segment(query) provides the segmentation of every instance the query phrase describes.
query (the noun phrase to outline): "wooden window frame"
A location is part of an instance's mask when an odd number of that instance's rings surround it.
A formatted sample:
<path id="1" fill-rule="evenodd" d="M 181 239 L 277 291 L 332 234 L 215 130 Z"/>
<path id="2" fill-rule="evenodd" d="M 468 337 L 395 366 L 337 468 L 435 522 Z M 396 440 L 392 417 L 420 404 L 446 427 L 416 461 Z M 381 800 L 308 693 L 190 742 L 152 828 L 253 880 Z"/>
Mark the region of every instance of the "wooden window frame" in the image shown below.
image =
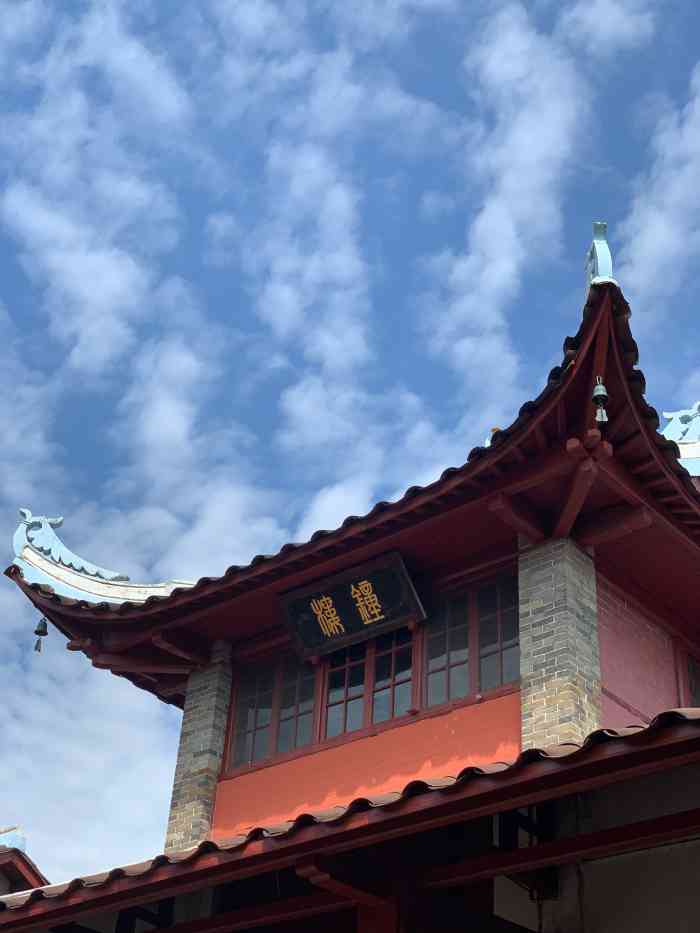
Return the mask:
<path id="1" fill-rule="evenodd" d="M 468 652 L 469 690 L 467 695 L 432 706 L 427 706 L 427 642 L 430 613 L 425 623 L 410 622 L 406 627 L 413 633 L 409 643 L 412 649 L 411 708 L 404 714 L 378 723 L 372 722 L 375 679 L 376 638 L 369 639 L 365 644 L 365 671 L 363 719 L 361 728 L 326 738 L 327 694 L 330 671 L 329 658 L 322 658 L 315 666 L 315 676 L 312 739 L 310 743 L 285 753 L 273 752 L 264 760 L 234 767 L 230 762 L 233 750 L 238 691 L 235 670 L 223 760 L 220 779 L 228 779 L 341 745 L 424 719 L 446 714 L 450 710 L 472 705 L 518 692 L 521 688 L 519 679 L 482 692 L 480 685 L 480 658 L 477 600 L 477 589 L 516 574 L 504 571 L 487 577 L 461 581 L 457 585 L 435 591 L 435 603 L 442 599 L 450 601 L 466 596 L 468 605 Z M 275 664 L 270 749 L 276 749 L 279 730 L 279 711 L 283 664 L 278 647 L 276 656 L 263 651 L 248 663 Z M 499 654 L 503 650 L 499 640 Z"/>

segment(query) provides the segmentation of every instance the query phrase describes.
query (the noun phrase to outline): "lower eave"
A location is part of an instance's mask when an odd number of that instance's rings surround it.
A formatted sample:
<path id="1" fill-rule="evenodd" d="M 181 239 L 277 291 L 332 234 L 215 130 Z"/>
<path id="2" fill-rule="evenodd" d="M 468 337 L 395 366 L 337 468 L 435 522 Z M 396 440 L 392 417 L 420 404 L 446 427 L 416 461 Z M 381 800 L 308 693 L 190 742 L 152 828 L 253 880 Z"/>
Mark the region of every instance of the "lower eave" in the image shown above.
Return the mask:
<path id="1" fill-rule="evenodd" d="M 227 840 L 208 841 L 188 850 L 161 855 L 148 861 L 19 894 L 0 897 L 0 927 L 19 929 L 63 923 L 86 912 L 126 907 L 242 877 L 293 866 L 312 856 L 339 854 L 393 838 L 411 835 L 457 821 L 469 820 L 700 761 L 700 709 L 670 710 L 659 715 L 646 727 L 632 727 L 622 730 L 599 730 L 589 735 L 581 746 L 569 744 L 525 751 L 511 764 L 498 763 L 480 768 L 473 767 L 431 784 L 415 781 L 399 792 L 374 799 L 362 798 L 324 813 L 302 814 L 285 825 L 252 828 L 246 835 Z"/>

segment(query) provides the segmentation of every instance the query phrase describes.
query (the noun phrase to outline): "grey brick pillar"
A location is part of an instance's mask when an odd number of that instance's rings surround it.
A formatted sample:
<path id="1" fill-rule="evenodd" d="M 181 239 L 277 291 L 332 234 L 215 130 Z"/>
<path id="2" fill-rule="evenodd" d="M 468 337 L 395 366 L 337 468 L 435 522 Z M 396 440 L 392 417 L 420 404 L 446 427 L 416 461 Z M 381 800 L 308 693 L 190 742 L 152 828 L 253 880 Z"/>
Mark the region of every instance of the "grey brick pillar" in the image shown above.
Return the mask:
<path id="1" fill-rule="evenodd" d="M 592 558 L 569 539 L 548 540 L 534 547 L 522 547 L 519 556 L 519 606 L 521 669 L 521 722 L 522 748 L 543 747 L 568 741 L 579 742 L 600 725 L 600 670 L 595 566 Z"/>
<path id="2" fill-rule="evenodd" d="M 217 782 L 222 763 L 231 691 L 231 648 L 226 642 L 216 641 L 212 647 L 211 663 L 205 669 L 191 673 L 188 681 L 165 845 L 165 851 L 181 849 L 196 845 L 207 837 L 210 830 Z"/>

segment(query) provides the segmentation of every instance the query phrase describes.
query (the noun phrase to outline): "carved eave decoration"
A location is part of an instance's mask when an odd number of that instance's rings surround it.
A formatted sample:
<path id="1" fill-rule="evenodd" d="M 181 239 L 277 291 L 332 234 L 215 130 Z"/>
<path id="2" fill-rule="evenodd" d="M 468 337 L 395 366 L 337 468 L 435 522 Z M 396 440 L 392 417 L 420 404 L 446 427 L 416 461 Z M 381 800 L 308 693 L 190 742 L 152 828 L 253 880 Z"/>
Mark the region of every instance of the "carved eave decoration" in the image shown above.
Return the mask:
<path id="1" fill-rule="evenodd" d="M 349 517 L 337 530 L 316 532 L 306 544 L 287 544 L 274 556 L 257 555 L 247 566 L 231 566 L 220 578 L 202 578 L 196 584 L 163 583 L 160 590 L 143 586 L 137 598 L 104 598 L 105 587 L 113 595 L 131 583 L 82 561 L 83 569 L 92 567 L 90 593 L 68 595 L 28 572 L 23 551 L 7 571 L 36 607 L 71 639 L 67 647 L 85 652 L 96 666 L 108 668 L 170 702 L 182 704 L 187 673 L 206 661 L 208 646 L 197 638 L 197 625 L 215 609 L 257 589 L 271 588 L 278 593 L 353 561 L 358 550 L 402 534 L 439 515 L 485 515 L 511 533 L 514 554 L 518 541 L 536 543 L 547 538 L 572 536 L 583 547 L 599 549 L 603 560 L 613 565 L 631 542 L 643 542 L 642 550 L 659 549 L 685 576 L 700 569 L 700 494 L 680 462 L 677 444 L 660 435 L 658 413 L 644 400 L 645 378 L 637 367 L 638 351 L 629 327 L 630 309 L 614 279 L 597 277 L 590 286 L 578 334 L 565 340 L 563 362 L 550 373 L 546 386 L 537 398 L 524 404 L 512 426 L 494 433 L 489 446 L 473 448 L 464 466 L 447 469 L 433 485 L 410 488 L 397 503 L 379 502 L 365 517 Z M 604 421 L 592 397 L 596 384 L 604 385 L 607 396 Z M 42 552 L 47 561 L 56 557 Z"/>

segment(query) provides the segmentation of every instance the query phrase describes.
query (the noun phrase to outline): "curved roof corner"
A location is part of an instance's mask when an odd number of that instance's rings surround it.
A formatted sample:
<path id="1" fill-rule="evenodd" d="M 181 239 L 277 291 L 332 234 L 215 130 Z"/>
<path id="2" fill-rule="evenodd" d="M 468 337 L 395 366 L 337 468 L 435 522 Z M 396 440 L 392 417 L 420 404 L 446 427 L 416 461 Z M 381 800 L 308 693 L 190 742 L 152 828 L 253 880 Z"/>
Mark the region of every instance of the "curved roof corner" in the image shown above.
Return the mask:
<path id="1" fill-rule="evenodd" d="M 68 548 L 54 530 L 62 525 L 63 517 L 35 516 L 29 509 L 23 508 L 19 510 L 21 520 L 13 536 L 14 558 L 13 565 L 19 568 L 25 581 L 30 584 L 37 584 L 49 588 L 58 595 L 91 603 L 102 603 L 145 602 L 150 596 L 168 596 L 175 588 L 193 586 L 192 581 L 170 581 L 153 584 L 140 584 L 131 582 L 128 576 L 99 566 L 80 557 Z"/>

